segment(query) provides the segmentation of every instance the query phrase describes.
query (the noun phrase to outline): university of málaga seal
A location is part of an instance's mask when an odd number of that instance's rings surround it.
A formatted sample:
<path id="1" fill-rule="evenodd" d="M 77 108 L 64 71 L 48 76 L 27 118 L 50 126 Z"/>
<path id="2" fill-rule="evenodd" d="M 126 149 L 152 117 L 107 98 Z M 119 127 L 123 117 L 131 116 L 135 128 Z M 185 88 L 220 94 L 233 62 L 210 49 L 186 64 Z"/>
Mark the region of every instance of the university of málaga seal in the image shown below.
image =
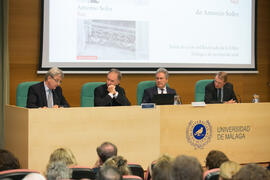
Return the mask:
<path id="1" fill-rule="evenodd" d="M 202 149 L 203 149 L 204 146 L 210 142 L 212 135 L 212 128 L 210 123 L 208 120 L 204 121 L 200 120 L 194 120 L 196 121 L 191 120 L 188 125 L 186 129 L 186 138 L 188 142 L 189 143 L 197 149 L 197 148 Z"/>

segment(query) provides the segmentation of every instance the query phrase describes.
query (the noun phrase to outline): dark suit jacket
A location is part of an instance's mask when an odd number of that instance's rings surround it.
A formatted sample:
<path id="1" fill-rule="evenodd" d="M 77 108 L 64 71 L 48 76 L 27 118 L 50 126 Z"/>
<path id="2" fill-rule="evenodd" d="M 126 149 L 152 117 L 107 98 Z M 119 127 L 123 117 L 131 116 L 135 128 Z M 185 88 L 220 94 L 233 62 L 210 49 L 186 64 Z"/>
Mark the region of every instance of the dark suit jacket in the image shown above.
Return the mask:
<path id="1" fill-rule="evenodd" d="M 155 87 L 151 87 L 144 90 L 143 98 L 142 99 L 142 103 L 150 103 L 154 102 L 152 100 L 153 96 L 158 94 L 158 91 L 157 86 L 153 86 Z M 166 86 L 167 92 L 167 94 L 171 94 L 176 95 L 176 91 L 174 89 L 167 87 Z"/>
<path id="2" fill-rule="evenodd" d="M 112 97 L 107 94 L 109 93 L 107 90 L 107 84 L 105 84 L 100 86 L 96 88 L 95 87 L 94 94 L 94 106 L 129 106 L 130 104 L 130 103 L 125 94 L 125 93 L 124 89 L 117 85 L 116 88 L 116 92 L 117 90 L 118 94 L 117 98 L 110 98 Z"/>
<path id="3" fill-rule="evenodd" d="M 29 87 L 27 101 L 27 108 L 37 108 L 41 107 L 48 106 L 47 103 L 46 93 L 45 91 L 44 82 L 39 82 L 41 83 L 35 84 Z M 69 107 L 69 105 L 65 99 L 62 93 L 62 89 L 59 85 L 55 90 L 52 90 L 53 96 L 54 105 L 58 105 L 61 107 Z"/>
<path id="4" fill-rule="evenodd" d="M 205 103 L 223 103 L 219 101 L 221 100 L 217 100 L 217 89 L 215 88 L 214 81 L 205 86 Z M 237 99 L 234 92 L 232 84 L 227 82 L 223 87 L 223 102 L 226 101 L 228 101 L 232 99 L 237 101 Z"/>

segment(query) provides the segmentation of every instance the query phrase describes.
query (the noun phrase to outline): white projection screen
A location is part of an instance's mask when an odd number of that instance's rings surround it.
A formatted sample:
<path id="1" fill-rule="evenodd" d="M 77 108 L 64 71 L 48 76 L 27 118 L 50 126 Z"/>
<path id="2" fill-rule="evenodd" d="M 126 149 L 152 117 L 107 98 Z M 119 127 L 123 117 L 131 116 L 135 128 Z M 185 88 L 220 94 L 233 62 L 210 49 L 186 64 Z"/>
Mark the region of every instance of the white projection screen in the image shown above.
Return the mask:
<path id="1" fill-rule="evenodd" d="M 160 66 L 175 72 L 192 71 L 213 71 L 217 70 L 238 71 L 257 71 L 256 62 L 255 24 L 256 6 L 255 0 L 140 0 L 42 0 L 42 35 L 41 40 L 40 71 L 56 66 L 68 71 L 94 72 L 103 71 L 113 68 L 133 72 L 142 72 L 153 71 Z"/>

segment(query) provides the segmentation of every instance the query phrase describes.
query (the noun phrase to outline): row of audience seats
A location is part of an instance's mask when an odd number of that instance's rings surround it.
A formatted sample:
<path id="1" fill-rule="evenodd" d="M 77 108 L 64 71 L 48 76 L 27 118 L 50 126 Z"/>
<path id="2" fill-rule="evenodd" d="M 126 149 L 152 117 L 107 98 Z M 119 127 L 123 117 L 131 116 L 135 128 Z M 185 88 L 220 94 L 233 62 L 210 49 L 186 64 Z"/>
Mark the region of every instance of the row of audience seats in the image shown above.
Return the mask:
<path id="1" fill-rule="evenodd" d="M 24 178 L 27 174 L 32 173 L 39 173 L 38 171 L 27 169 L 16 169 L 12 170 L 0 171 L 0 179 L 11 178 L 9 179 L 16 180 L 20 180 Z M 72 169 L 72 178 L 70 179 L 78 180 L 76 179 L 81 179 L 85 178 L 90 179 L 96 179 L 96 176 L 94 172 L 91 168 L 82 166 L 71 166 L 70 169 Z M 126 180 L 143 180 L 144 178 L 144 171 L 141 165 L 133 163 L 129 163 L 128 166 L 132 174 L 133 175 L 127 175 L 123 176 L 123 179 Z"/>
<path id="2" fill-rule="evenodd" d="M 105 83 L 106 82 L 88 82 L 90 83 L 86 83 L 82 86 L 81 93 L 81 107 L 93 107 L 94 105 L 94 89 L 99 86 Z M 25 82 L 21 83 L 17 86 L 16 95 L 16 106 L 22 107 L 26 107 L 27 95 L 29 87 L 34 84 L 38 83 L 38 81 L 31 81 L 29 82 Z M 198 80 L 195 86 L 195 101 L 198 102 L 204 101 L 205 87 L 206 85 L 212 81 L 213 80 Z M 137 104 L 140 105 L 142 101 L 142 100 L 144 89 L 155 86 L 155 81 L 143 81 L 138 84 L 137 89 Z M 167 86 L 169 87 L 168 83 Z"/>

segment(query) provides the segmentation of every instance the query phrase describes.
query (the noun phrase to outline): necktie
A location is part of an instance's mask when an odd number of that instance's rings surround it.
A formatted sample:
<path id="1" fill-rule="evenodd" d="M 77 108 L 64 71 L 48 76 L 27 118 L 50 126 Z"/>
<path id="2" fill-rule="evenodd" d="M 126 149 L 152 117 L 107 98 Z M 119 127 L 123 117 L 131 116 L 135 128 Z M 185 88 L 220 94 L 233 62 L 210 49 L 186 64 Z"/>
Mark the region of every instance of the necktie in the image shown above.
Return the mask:
<path id="1" fill-rule="evenodd" d="M 161 89 L 161 94 L 163 94 L 164 90 L 165 89 Z"/>
<path id="2" fill-rule="evenodd" d="M 49 91 L 48 96 L 48 98 L 47 103 L 49 108 L 52 108 L 53 106 L 53 100 L 52 91 L 51 90 L 47 90 Z"/>
<path id="3" fill-rule="evenodd" d="M 221 100 L 221 89 L 217 89 L 217 99 L 219 102 L 223 102 Z"/>

